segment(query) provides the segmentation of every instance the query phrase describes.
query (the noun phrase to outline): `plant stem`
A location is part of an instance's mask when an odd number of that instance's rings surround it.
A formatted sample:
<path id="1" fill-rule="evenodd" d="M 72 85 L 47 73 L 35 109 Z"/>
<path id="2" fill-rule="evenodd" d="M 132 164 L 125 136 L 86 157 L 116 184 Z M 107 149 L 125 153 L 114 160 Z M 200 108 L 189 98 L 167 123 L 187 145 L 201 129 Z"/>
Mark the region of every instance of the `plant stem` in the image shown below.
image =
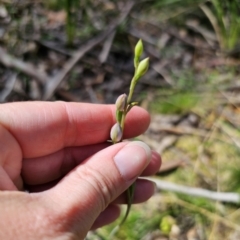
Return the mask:
<path id="1" fill-rule="evenodd" d="M 125 110 L 122 116 L 120 125 L 123 133 L 124 130 L 124 124 L 127 112 L 125 111 L 127 110 Z"/>
<path id="2" fill-rule="evenodd" d="M 135 79 L 135 75 L 132 79 L 129 90 L 129 95 L 128 96 L 127 103 L 130 104 L 131 102 L 132 97 L 136 83 Z"/>

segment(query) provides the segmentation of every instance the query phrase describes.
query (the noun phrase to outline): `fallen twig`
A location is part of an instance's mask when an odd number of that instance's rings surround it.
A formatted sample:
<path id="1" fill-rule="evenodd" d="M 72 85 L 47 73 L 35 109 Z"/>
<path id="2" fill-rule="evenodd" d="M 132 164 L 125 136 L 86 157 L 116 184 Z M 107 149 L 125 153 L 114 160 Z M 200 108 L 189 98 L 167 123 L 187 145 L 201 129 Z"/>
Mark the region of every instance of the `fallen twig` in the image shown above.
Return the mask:
<path id="1" fill-rule="evenodd" d="M 44 84 L 47 79 L 48 78 L 46 74 L 41 71 L 40 71 L 33 65 L 29 63 L 27 63 L 12 56 L 5 52 L 3 48 L 0 47 L 0 62 L 5 66 L 9 68 L 14 68 L 19 70 L 29 76 L 35 79 L 40 85 L 44 85 Z"/>
<path id="2" fill-rule="evenodd" d="M 99 55 L 99 60 L 101 63 L 105 63 L 109 54 L 112 44 L 114 37 L 115 37 L 116 31 L 113 31 L 106 40 L 103 45 L 103 47 L 102 51 Z"/>
<path id="3" fill-rule="evenodd" d="M 158 189 L 160 190 L 164 190 L 174 192 L 176 192 L 192 196 L 206 198 L 217 201 L 233 203 L 240 203 L 240 194 L 228 192 L 216 192 L 204 189 L 198 188 L 189 187 L 161 180 L 154 178 L 147 178 L 150 180 L 155 182 Z"/>
<path id="4" fill-rule="evenodd" d="M 17 74 L 15 73 L 11 73 L 7 80 L 6 81 L 5 87 L 0 93 L 0 102 L 5 102 L 6 100 L 6 99 L 12 91 L 17 78 Z"/>
<path id="5" fill-rule="evenodd" d="M 55 43 L 53 42 L 44 41 L 37 39 L 33 39 L 37 44 L 41 45 L 46 48 L 47 48 L 56 52 L 64 55 L 70 57 L 72 57 L 72 52 L 68 50 L 57 47 Z M 28 40 L 33 40 L 31 39 L 25 39 Z"/>

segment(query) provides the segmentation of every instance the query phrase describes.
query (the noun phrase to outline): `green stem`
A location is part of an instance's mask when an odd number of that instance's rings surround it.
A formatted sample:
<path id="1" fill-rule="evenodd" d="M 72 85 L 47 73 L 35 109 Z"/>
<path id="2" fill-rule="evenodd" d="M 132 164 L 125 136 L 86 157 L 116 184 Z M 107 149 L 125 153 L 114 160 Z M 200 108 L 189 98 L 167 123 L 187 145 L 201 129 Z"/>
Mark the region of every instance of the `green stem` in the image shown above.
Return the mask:
<path id="1" fill-rule="evenodd" d="M 136 185 L 135 182 L 127 189 L 127 209 L 125 213 L 124 217 L 120 223 L 119 226 L 123 225 L 123 224 L 126 220 L 129 214 L 133 200 L 134 195 L 135 185 Z"/>
<path id="2" fill-rule="evenodd" d="M 127 112 L 125 111 L 127 110 L 125 110 L 122 116 L 120 125 L 123 133 L 124 130 L 124 124 Z"/>
<path id="3" fill-rule="evenodd" d="M 131 102 L 132 97 L 136 83 L 135 80 L 135 75 L 132 79 L 129 90 L 129 94 L 127 99 L 127 103 L 130 104 Z"/>

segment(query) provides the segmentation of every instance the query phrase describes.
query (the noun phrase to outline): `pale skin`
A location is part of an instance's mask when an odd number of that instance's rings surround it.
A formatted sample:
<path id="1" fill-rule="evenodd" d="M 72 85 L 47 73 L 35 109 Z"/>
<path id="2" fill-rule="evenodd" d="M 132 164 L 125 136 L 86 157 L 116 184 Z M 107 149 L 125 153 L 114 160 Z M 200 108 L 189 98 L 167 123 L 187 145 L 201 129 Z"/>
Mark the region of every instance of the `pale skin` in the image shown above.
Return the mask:
<path id="1" fill-rule="evenodd" d="M 118 204 L 126 203 L 126 196 L 123 192 L 140 176 L 148 176 L 157 172 L 161 163 L 160 156 L 155 152 L 150 150 L 148 146 L 140 142 L 124 142 L 113 145 L 108 143 L 110 129 L 115 122 L 115 107 L 111 105 L 99 105 L 79 103 L 51 102 L 30 102 L 28 103 L 10 103 L 0 105 L 0 214 L 0 239 L 84 239 L 88 231 L 110 223 L 118 218 L 120 212 Z M 131 138 L 139 135 L 147 129 L 150 121 L 149 114 L 144 110 L 135 106 L 129 113 L 125 121 L 124 139 Z M 135 192 L 134 203 L 144 202 L 154 194 L 154 184 L 150 181 L 138 179 Z M 24 189 L 30 191 L 24 193 Z"/>

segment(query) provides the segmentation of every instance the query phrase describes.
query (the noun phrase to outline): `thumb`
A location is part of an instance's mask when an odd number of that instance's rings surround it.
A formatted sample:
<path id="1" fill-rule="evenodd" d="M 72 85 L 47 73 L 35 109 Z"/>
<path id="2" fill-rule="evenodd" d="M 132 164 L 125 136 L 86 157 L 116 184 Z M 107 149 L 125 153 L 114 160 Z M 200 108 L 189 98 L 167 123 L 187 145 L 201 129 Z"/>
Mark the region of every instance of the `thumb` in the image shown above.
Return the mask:
<path id="1" fill-rule="evenodd" d="M 49 195 L 48 202 L 54 202 L 55 211 L 61 219 L 61 221 L 65 221 L 68 226 L 70 222 L 77 225 L 79 231 L 88 231 L 101 212 L 115 199 L 131 185 L 147 166 L 151 158 L 151 150 L 145 143 L 138 141 L 133 142 L 124 142 L 113 145 L 97 153 L 85 160 L 82 164 L 78 166 L 66 176 L 52 189 L 45 193 Z M 81 225 L 86 229 L 79 229 Z"/>

